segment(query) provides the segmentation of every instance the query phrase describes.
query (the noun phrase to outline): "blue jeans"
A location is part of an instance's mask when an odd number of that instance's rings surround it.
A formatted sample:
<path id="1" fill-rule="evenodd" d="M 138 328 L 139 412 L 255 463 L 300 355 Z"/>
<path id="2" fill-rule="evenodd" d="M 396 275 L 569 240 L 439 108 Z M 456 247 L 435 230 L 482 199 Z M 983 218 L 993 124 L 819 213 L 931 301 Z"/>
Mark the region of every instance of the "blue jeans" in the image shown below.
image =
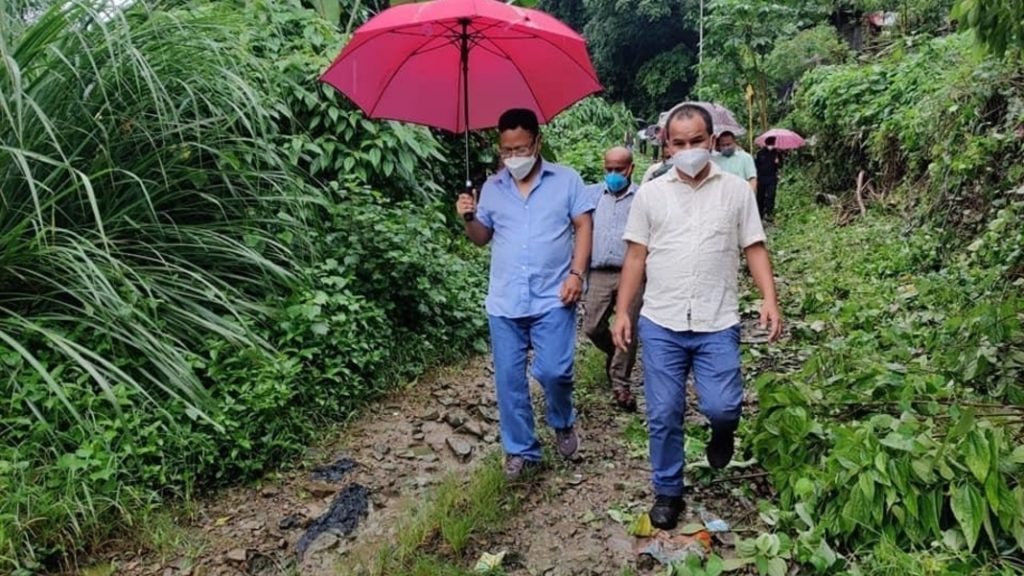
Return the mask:
<path id="1" fill-rule="evenodd" d="M 682 496 L 684 484 L 684 417 L 686 402 L 685 384 L 688 374 L 692 366 L 700 402 L 700 409 L 713 424 L 735 422 L 740 419 L 743 396 L 743 385 L 740 367 L 740 330 L 739 325 L 717 332 L 707 333 L 672 331 L 641 316 L 638 326 L 644 370 L 644 385 L 650 441 L 649 445 L 654 491 L 658 495 Z"/>
<path id="2" fill-rule="evenodd" d="M 573 367 L 576 337 L 576 306 L 559 306 L 536 316 L 517 318 L 489 316 L 489 320 L 499 413 L 502 445 L 505 453 L 536 461 L 541 459 L 541 448 L 534 431 L 534 416 L 526 374 L 527 352 L 531 346 L 534 351 L 532 375 L 543 387 L 547 407 L 546 420 L 549 425 L 558 430 L 574 426 L 575 416 L 572 400 L 573 382 Z"/>

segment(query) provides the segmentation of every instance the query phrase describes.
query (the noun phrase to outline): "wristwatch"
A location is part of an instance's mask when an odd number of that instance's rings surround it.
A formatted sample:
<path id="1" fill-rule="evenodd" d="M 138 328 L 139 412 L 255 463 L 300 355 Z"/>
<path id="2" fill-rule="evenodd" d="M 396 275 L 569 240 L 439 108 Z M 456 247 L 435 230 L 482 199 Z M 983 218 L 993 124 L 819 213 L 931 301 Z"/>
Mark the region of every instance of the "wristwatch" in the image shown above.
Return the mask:
<path id="1" fill-rule="evenodd" d="M 569 274 L 574 275 L 576 276 L 582 280 L 584 280 L 584 277 L 582 273 L 575 270 L 570 269 Z"/>

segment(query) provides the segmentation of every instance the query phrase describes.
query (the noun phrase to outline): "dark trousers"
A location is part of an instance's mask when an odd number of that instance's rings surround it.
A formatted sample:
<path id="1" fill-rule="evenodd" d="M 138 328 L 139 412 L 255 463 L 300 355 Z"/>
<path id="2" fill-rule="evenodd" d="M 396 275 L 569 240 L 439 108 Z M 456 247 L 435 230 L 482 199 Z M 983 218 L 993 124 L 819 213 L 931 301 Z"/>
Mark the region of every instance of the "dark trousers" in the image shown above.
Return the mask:
<path id="1" fill-rule="evenodd" d="M 756 200 L 761 218 L 772 218 L 774 213 L 776 193 L 778 181 L 774 179 L 768 180 L 759 179 L 757 185 Z"/>

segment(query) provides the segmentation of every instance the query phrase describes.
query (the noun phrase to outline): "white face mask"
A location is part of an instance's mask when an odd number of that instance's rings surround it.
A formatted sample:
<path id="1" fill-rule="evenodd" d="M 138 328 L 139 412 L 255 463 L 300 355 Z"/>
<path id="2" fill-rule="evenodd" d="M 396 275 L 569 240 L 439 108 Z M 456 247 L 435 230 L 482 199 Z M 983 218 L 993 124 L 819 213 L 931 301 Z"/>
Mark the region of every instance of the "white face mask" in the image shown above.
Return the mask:
<path id="1" fill-rule="evenodd" d="M 695 178 L 705 167 L 708 163 L 711 156 L 710 151 L 706 148 L 701 147 L 678 151 L 670 158 L 669 163 L 691 178 Z"/>
<path id="2" fill-rule="evenodd" d="M 522 181 L 529 175 L 533 168 L 536 161 L 536 156 L 531 156 L 527 157 L 513 157 L 503 160 L 504 165 L 509 171 L 513 178 L 518 181 Z"/>

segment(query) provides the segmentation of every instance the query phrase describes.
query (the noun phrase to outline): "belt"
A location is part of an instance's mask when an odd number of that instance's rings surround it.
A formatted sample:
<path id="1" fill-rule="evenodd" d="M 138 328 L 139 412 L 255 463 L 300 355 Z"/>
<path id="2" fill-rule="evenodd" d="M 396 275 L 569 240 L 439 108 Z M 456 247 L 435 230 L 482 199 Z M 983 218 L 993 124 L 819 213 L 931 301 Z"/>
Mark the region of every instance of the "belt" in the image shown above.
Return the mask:
<path id="1" fill-rule="evenodd" d="M 604 266 L 602 267 L 596 267 L 591 269 L 592 271 L 607 272 L 621 272 L 621 267 Z"/>

